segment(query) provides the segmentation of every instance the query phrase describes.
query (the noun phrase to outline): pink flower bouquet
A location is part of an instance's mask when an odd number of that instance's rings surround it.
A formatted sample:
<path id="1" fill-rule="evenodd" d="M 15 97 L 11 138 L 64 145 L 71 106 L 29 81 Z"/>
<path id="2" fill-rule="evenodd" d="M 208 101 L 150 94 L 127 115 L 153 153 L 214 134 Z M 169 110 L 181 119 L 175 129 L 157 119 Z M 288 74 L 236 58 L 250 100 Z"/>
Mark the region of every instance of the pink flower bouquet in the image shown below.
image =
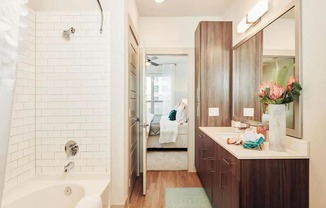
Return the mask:
<path id="1" fill-rule="evenodd" d="M 286 66 L 281 69 L 279 69 L 278 64 L 276 64 L 276 68 L 273 74 L 273 80 L 270 82 L 266 82 L 262 83 L 259 87 L 259 94 L 260 102 L 264 104 L 264 105 L 275 104 L 284 104 L 293 102 L 293 101 L 298 99 L 300 95 L 300 92 L 302 89 L 301 85 L 298 83 L 294 76 L 289 76 L 291 67 Z"/>

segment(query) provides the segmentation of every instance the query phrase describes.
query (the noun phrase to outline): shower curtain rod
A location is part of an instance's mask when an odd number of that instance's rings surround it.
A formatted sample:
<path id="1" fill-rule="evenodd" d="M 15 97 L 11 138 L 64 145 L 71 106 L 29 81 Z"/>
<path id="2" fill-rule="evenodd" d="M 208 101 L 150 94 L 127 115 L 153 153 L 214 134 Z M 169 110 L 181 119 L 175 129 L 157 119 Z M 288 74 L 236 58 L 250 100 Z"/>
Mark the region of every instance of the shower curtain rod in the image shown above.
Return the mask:
<path id="1" fill-rule="evenodd" d="M 104 32 L 103 31 L 103 19 L 104 21 L 103 11 L 102 4 L 101 6 L 100 0 L 97 0 L 99 6 L 101 11 L 101 24 L 100 33 Z"/>

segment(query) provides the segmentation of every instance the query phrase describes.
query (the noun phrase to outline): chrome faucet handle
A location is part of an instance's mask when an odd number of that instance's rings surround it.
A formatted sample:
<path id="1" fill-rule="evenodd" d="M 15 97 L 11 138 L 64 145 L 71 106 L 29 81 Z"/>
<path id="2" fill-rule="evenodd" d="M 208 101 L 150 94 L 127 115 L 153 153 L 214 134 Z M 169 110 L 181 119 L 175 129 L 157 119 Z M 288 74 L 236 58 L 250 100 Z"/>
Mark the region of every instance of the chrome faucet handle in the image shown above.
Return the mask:
<path id="1" fill-rule="evenodd" d="M 71 140 L 72 141 L 68 141 L 65 146 L 65 151 L 67 155 L 68 159 L 71 156 L 75 156 L 78 152 L 79 151 L 79 147 L 76 142 Z"/>
<path id="2" fill-rule="evenodd" d="M 72 162 L 70 162 L 65 166 L 64 167 L 64 172 L 67 172 L 73 168 L 74 168 L 75 165 L 74 162 L 70 161 Z"/>

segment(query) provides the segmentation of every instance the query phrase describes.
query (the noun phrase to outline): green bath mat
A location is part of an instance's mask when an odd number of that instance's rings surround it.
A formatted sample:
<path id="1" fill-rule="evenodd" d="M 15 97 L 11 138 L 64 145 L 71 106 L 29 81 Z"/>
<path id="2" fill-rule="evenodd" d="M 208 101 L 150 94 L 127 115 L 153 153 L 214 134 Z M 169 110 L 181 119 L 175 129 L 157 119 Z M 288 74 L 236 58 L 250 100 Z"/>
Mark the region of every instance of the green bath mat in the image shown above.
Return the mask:
<path id="1" fill-rule="evenodd" d="M 166 188 L 165 200 L 166 204 L 166 208 L 212 208 L 208 198 L 203 188 Z"/>

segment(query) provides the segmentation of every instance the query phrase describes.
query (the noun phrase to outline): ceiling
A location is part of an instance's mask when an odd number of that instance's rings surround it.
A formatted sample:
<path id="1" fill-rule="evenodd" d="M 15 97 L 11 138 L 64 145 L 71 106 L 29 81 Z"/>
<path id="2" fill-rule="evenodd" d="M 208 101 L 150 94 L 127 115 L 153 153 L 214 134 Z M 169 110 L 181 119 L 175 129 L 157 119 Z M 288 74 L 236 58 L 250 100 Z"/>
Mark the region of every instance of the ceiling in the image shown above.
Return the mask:
<path id="1" fill-rule="evenodd" d="M 225 12 L 229 7 L 233 0 L 166 0 L 162 3 L 158 4 L 152 0 L 135 0 L 140 14 L 140 16 L 159 16 L 164 17 L 187 16 L 215 16 L 219 17 L 223 16 Z"/>

